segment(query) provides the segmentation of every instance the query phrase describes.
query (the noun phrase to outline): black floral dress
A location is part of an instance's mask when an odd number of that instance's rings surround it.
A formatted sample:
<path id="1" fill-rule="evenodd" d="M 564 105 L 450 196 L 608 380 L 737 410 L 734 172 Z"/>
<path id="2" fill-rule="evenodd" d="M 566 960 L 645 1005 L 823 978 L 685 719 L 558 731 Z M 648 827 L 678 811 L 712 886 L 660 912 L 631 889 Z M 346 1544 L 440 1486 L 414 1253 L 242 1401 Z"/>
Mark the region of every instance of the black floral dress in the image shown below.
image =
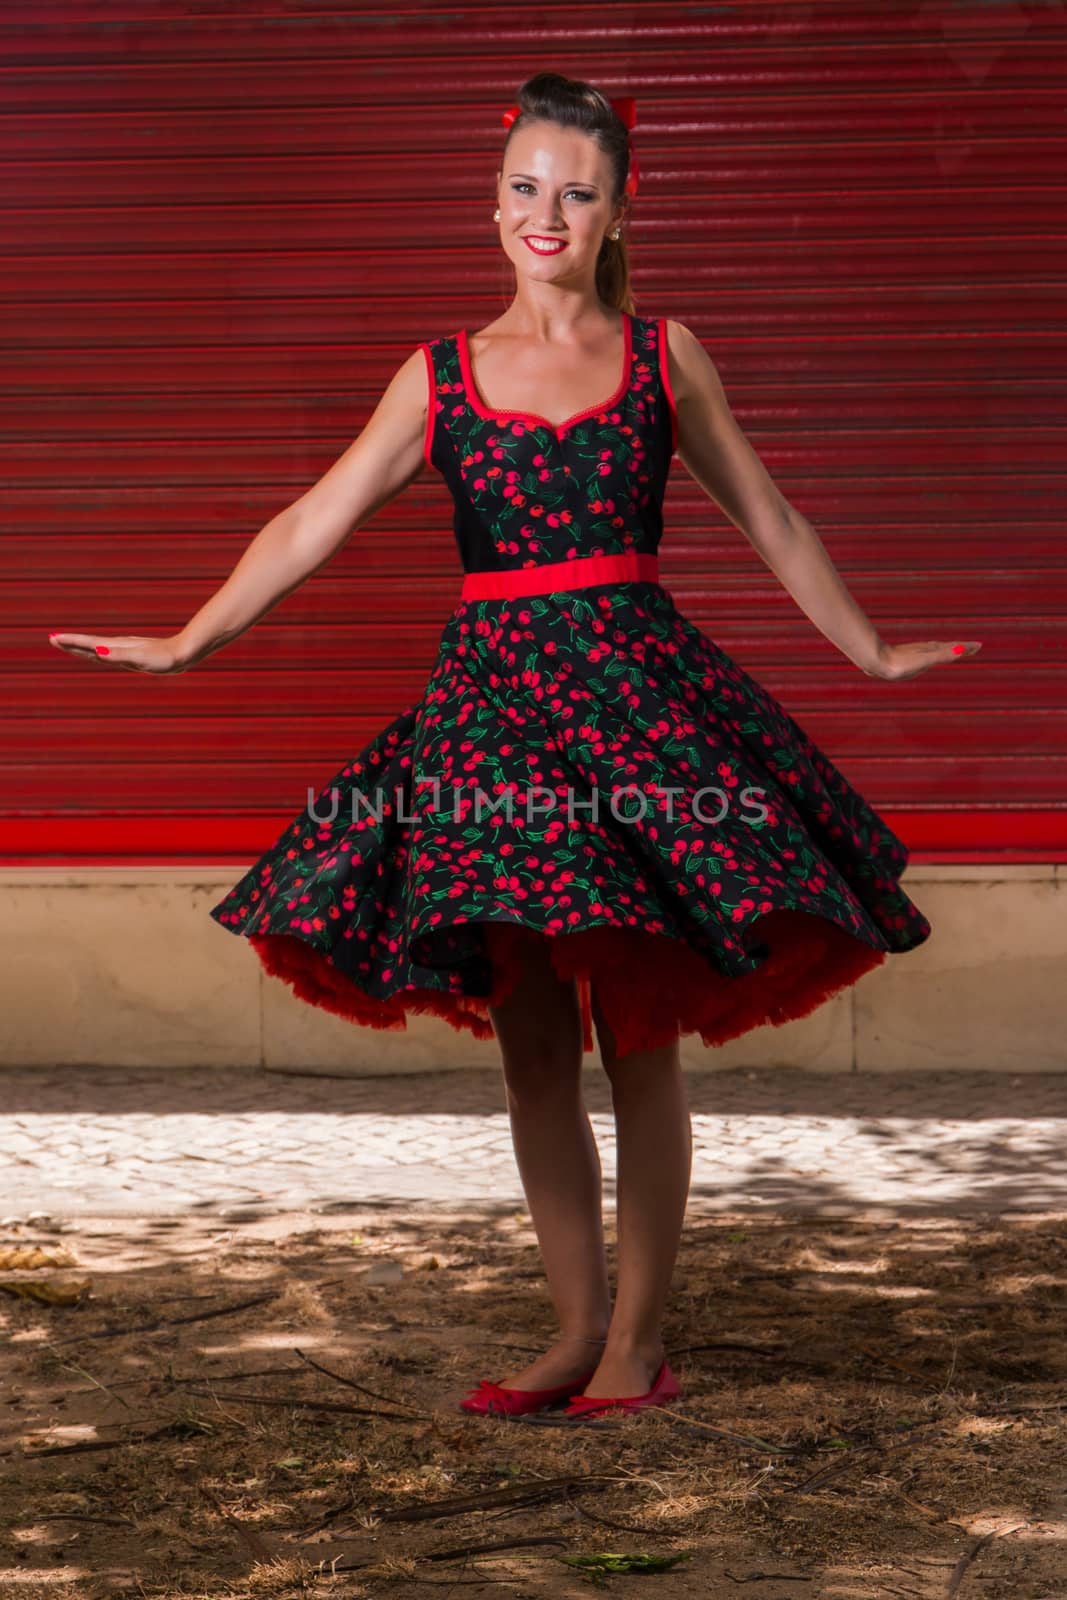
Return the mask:
<path id="1" fill-rule="evenodd" d="M 678 433 L 663 320 L 624 314 L 624 375 L 611 399 L 556 426 L 534 415 L 487 408 L 475 385 L 465 329 L 422 345 L 430 388 L 424 454 L 455 498 L 454 529 L 466 578 L 422 695 L 348 762 L 209 913 L 224 928 L 248 939 L 266 968 L 304 1000 L 372 1028 L 405 1028 L 408 1013 L 431 1013 L 481 1039 L 495 1036 L 488 1009 L 509 993 L 521 969 L 520 928 L 544 936 L 554 971 L 578 982 L 585 1051 L 592 1050 L 591 985 L 621 1055 L 695 1032 L 709 1045 L 805 1015 L 887 957 L 923 943 L 931 926 L 898 885 L 908 850 L 775 698 L 681 612 L 657 579 L 663 496 Z"/>

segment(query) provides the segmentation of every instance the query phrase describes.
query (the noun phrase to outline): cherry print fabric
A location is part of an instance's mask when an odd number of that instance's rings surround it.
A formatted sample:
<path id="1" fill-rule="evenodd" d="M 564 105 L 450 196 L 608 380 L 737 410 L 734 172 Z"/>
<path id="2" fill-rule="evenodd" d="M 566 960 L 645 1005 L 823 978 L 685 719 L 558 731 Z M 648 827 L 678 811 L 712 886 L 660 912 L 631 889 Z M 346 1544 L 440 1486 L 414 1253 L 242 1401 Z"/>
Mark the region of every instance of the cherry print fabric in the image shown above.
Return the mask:
<path id="1" fill-rule="evenodd" d="M 519 981 L 524 928 L 544 938 L 553 970 L 578 984 L 584 1051 L 593 1050 L 592 989 L 619 1055 L 696 1032 L 709 1045 L 806 1015 L 879 963 L 926 940 L 931 926 L 898 884 L 908 849 L 775 698 L 681 612 L 658 581 L 590 583 L 517 598 L 461 600 L 447 620 L 424 692 L 340 770 L 209 913 L 223 928 L 248 939 L 267 971 L 285 980 L 302 1000 L 375 1029 L 405 1028 L 409 1014 L 432 1014 L 482 1040 L 495 1037 L 489 1012 Z M 511 572 L 599 555 L 656 552 L 663 532 L 662 503 L 678 430 L 662 320 L 625 315 L 622 382 L 609 399 L 557 426 L 528 412 L 490 410 L 477 388 L 464 329 L 424 344 L 430 398 L 423 452 L 454 497 L 454 532 L 464 571 Z"/>

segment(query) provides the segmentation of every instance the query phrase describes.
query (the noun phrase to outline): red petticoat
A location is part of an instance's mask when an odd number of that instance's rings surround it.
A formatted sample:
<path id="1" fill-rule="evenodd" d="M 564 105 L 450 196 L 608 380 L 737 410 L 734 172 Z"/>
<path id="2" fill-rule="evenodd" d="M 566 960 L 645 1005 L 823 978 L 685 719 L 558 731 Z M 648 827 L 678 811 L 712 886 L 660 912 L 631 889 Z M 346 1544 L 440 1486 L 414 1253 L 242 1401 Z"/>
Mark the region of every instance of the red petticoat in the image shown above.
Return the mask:
<path id="1" fill-rule="evenodd" d="M 726 977 L 681 941 L 637 930 L 606 927 L 548 936 L 551 967 L 562 978 L 575 978 L 581 1006 L 584 1053 L 595 1049 L 589 988 L 592 983 L 619 1056 L 669 1043 L 681 1034 L 698 1033 L 705 1045 L 719 1045 L 765 1023 L 778 1025 L 804 1016 L 885 960 L 888 951 L 868 946 L 825 917 L 778 909 L 757 919 L 750 928 L 771 951 L 760 967 L 739 977 Z M 522 970 L 521 934 L 531 931 L 509 923 L 493 923 L 493 980 L 490 995 L 479 997 L 413 988 L 379 1000 L 365 993 L 304 939 L 286 934 L 247 935 L 267 972 L 284 980 L 303 1001 L 376 1029 L 404 1029 L 408 1014 L 432 1014 L 481 1040 L 496 1037 L 488 1010 L 511 993 Z"/>

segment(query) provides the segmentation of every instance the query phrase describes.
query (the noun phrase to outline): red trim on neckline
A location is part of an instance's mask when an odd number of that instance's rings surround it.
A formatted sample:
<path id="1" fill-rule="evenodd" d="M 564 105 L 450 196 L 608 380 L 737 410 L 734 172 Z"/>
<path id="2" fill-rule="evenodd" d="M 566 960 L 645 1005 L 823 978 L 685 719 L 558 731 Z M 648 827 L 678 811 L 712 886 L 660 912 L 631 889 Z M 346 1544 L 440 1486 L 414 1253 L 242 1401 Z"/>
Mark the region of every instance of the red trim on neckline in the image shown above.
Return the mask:
<path id="1" fill-rule="evenodd" d="M 615 391 L 606 399 L 573 415 L 557 426 L 541 415 L 524 411 L 487 407 L 478 391 L 471 364 L 466 327 L 461 327 L 456 335 L 461 371 L 468 401 L 474 411 L 485 420 L 521 420 L 547 429 L 558 437 L 579 422 L 613 407 L 621 400 L 629 388 L 632 380 L 633 331 L 631 314 L 623 309 L 624 349 L 623 375 Z"/>

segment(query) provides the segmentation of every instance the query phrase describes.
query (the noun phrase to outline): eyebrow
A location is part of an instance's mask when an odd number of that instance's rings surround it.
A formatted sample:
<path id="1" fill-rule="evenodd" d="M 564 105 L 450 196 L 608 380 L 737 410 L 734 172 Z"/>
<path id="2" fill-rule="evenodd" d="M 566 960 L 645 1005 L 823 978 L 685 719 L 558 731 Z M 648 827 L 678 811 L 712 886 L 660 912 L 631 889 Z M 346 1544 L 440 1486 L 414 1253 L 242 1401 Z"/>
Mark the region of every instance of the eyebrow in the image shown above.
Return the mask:
<path id="1" fill-rule="evenodd" d="M 590 181 L 586 180 L 570 180 L 570 184 L 576 184 L 596 190 L 598 186 Z M 531 175 L 514 172 L 508 172 L 507 177 L 517 177 L 526 178 L 534 182 L 539 181 Z"/>

